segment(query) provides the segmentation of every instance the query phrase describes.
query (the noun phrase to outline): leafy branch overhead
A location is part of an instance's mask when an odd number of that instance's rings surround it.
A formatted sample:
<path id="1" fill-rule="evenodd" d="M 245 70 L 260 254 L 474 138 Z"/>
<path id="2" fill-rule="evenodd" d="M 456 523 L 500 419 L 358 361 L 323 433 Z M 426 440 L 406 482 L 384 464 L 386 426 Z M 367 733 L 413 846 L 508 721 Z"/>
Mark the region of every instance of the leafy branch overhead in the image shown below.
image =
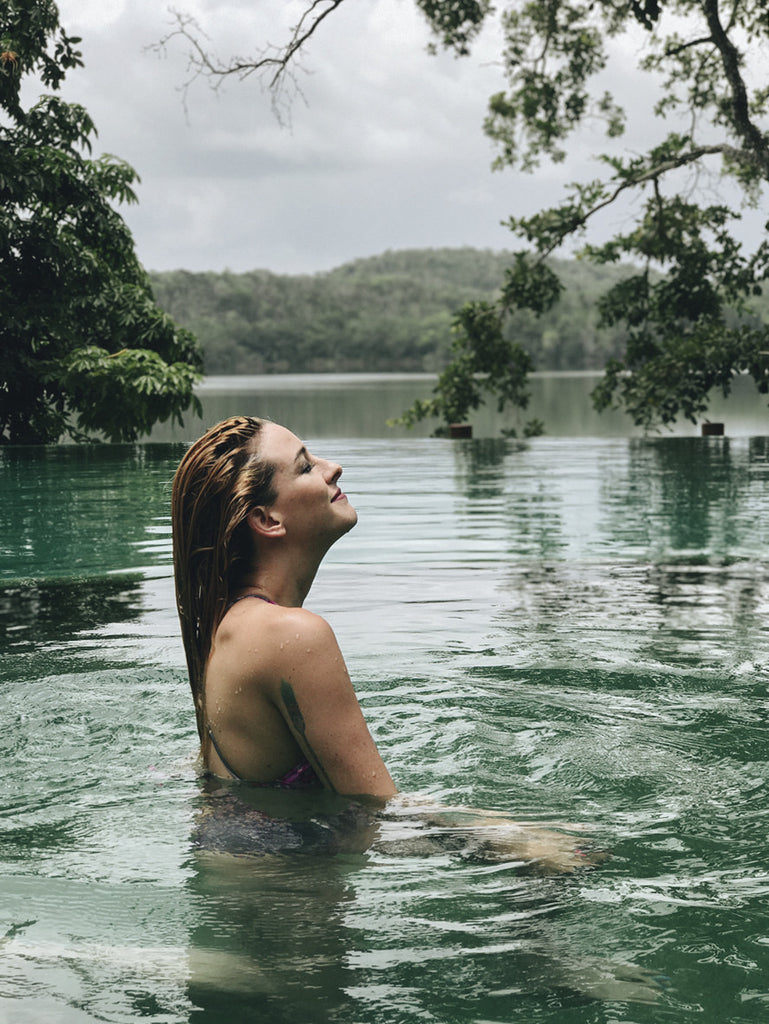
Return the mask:
<path id="1" fill-rule="evenodd" d="M 545 3 L 509 3 L 501 18 L 508 90 L 491 97 L 485 129 L 498 145 L 497 165 L 535 169 L 543 159 L 563 160 L 567 139 L 590 118 L 602 119 L 610 140 L 623 134 L 628 116 L 608 93 L 597 90 L 593 84 L 610 60 L 615 39 L 624 34 L 643 53 L 639 69 L 656 78 L 660 99 L 655 109 L 661 134 L 644 154 L 617 154 L 617 147 L 599 159 L 607 174 L 595 180 L 573 184 L 559 205 L 507 221 L 511 231 L 529 245 L 524 261 L 532 268 L 563 247 L 582 237 L 605 209 L 621 205 L 628 227 L 603 244 L 582 244 L 579 255 L 596 263 L 626 263 L 638 268 L 628 279 L 612 286 L 600 302 L 601 324 L 624 327 L 627 340 L 623 357 L 611 361 L 593 397 L 598 409 L 619 405 L 646 429 L 669 424 L 682 415 L 695 422 L 707 413 L 708 393 L 717 386 L 726 394 L 736 373 L 751 373 L 761 393 L 769 391 L 769 333 L 765 326 L 746 326 L 744 316 L 767 276 L 769 251 L 764 240 L 748 254 L 733 233 L 741 214 L 724 203 L 703 202 L 710 175 L 733 179 L 741 188 L 746 207 L 756 209 L 769 174 L 769 137 L 766 130 L 768 92 L 761 69 L 761 44 L 769 41 L 769 18 L 760 0 L 735 0 L 722 12 L 717 0 L 663 0 L 633 3 L 607 2 L 587 4 L 551 0 Z M 529 275 L 519 273 L 507 282 L 501 302 L 503 308 L 532 308 Z M 554 289 L 542 309 L 558 299 Z"/>
<path id="2" fill-rule="evenodd" d="M 599 303 L 603 321 L 626 330 L 625 352 L 611 363 L 593 398 L 598 407 L 620 406 L 646 428 L 672 423 L 680 415 L 695 421 L 707 412 L 708 391 L 717 386 L 727 393 L 735 374 L 749 373 L 762 393 L 769 391 L 769 333 L 763 324 L 746 326 L 746 313 L 768 274 L 769 252 L 763 239 L 749 252 L 737 233 L 741 216 L 759 217 L 769 173 L 769 92 L 764 71 L 769 22 L 765 0 L 508 0 L 495 11 L 489 0 L 414 0 L 433 30 L 435 44 L 467 58 L 480 31 L 497 31 L 504 86 L 490 98 L 484 129 L 498 149 L 494 167 L 533 171 L 545 161 L 563 162 L 578 131 L 597 122 L 605 127 L 606 153 L 598 158 L 600 176 L 570 185 L 557 205 L 506 221 L 524 245 L 493 310 L 471 305 L 457 315 L 453 362 L 439 382 L 434 399 L 417 403 L 405 416 L 407 422 L 434 415 L 462 417 L 492 391 L 510 403 L 524 405 L 526 368 L 510 334 L 509 314 L 516 309 L 545 310 L 558 299 L 559 289 L 541 270 L 550 255 L 578 245 L 579 256 L 594 263 L 628 265 L 628 280 L 613 285 Z M 254 61 L 212 62 L 189 20 L 180 14 L 176 32 L 196 41 L 191 57 L 192 72 L 212 76 L 269 72 L 274 90 L 290 77 L 299 55 L 343 0 L 309 0 L 286 45 L 263 51 Z M 638 103 L 625 110 L 608 85 L 624 70 L 628 52 L 637 54 Z M 622 150 L 622 137 L 636 126 L 645 96 L 657 97 L 646 152 Z M 606 211 L 624 227 L 608 240 Z M 493 316 L 495 335 L 510 347 L 487 346 Z M 728 181 L 735 200 L 725 201 L 722 188 Z"/>
<path id="3" fill-rule="evenodd" d="M 180 328 L 154 304 L 149 279 L 136 258 L 132 236 L 113 204 L 135 202 L 136 172 L 114 156 L 89 157 L 96 128 L 84 108 L 48 94 L 26 108 L 21 99 L 21 84 L 27 76 L 38 79 L 44 87 L 57 91 L 68 71 L 83 65 L 78 38 L 67 35 L 59 24 L 57 7 L 48 0 L 0 4 L 0 108 L 6 116 L 0 127 L 0 332 L 0 444 L 54 442 L 67 435 L 80 440 L 100 435 L 111 440 L 134 440 L 157 421 L 172 417 L 179 421 L 185 409 L 198 407 L 192 388 L 200 377 L 201 355 L 192 334 Z"/>

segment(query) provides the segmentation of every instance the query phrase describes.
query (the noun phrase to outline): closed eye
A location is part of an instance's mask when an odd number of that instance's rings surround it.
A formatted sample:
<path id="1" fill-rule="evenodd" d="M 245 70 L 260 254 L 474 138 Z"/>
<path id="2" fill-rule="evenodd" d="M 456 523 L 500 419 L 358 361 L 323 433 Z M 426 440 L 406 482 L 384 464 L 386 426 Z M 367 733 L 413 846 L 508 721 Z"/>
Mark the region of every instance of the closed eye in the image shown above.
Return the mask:
<path id="1" fill-rule="evenodd" d="M 310 472 L 313 467 L 313 463 L 310 457 L 310 454 L 305 446 L 303 445 L 296 454 L 294 462 L 297 464 L 297 472 L 301 474 Z"/>

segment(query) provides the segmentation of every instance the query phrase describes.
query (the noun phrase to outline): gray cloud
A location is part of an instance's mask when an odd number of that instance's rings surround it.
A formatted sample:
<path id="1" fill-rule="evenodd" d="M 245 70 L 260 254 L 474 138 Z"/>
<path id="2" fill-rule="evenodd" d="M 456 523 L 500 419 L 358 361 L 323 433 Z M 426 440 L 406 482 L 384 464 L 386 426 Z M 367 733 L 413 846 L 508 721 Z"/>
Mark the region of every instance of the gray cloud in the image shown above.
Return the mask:
<path id="1" fill-rule="evenodd" d="M 136 237 L 138 254 L 148 268 L 233 269 L 266 268 L 281 272 L 311 272 L 389 248 L 454 245 L 500 248 L 511 244 L 510 234 L 499 225 L 517 193 L 539 191 L 531 179 L 491 173 L 492 148 L 480 129 L 487 97 L 500 84 L 499 71 L 488 63 L 489 52 L 464 61 L 426 55 L 428 33 L 410 0 L 375 0 L 347 5 L 327 21 L 306 56 L 288 128 L 277 123 L 267 94 L 257 80 L 229 81 L 215 94 L 200 80 L 189 89 L 186 114 L 179 90 L 187 71 L 182 45 L 170 44 L 163 58 L 145 49 L 165 32 L 170 16 L 152 0 L 60 0 L 61 20 L 68 30 L 82 35 L 86 68 L 70 74 L 64 95 L 87 106 L 99 129 L 98 148 L 126 159 L 141 174 L 140 205 L 122 210 Z M 260 4 L 179 2 L 198 17 L 218 54 L 254 52 L 260 40 L 281 41 L 300 7 L 280 0 L 261 0 Z"/>
<path id="2" fill-rule="evenodd" d="M 142 176 L 139 205 L 122 210 L 135 236 L 140 259 L 149 269 L 234 270 L 265 268 L 280 272 L 312 272 L 391 248 L 469 245 L 496 249 L 515 246 L 515 239 L 499 223 L 510 214 L 523 215 L 558 200 L 564 183 L 596 172 L 591 160 L 606 146 L 598 127 L 589 127 L 574 144 L 565 165 L 544 167 L 535 175 L 490 172 L 493 150 L 481 129 L 488 96 L 503 86 L 494 31 L 485 34 L 471 58 L 431 57 L 424 50 L 430 36 L 411 0 L 352 0 L 329 17 L 303 60 L 307 72 L 297 75 L 302 94 L 293 100 L 289 127 L 281 127 L 271 108 L 270 98 L 257 79 L 228 80 L 216 94 L 201 80 L 188 90 L 186 114 L 179 89 L 187 77 L 184 47 L 171 43 L 162 58 L 146 49 L 169 29 L 169 13 L 154 0 L 58 0 L 63 25 L 82 37 L 86 67 L 70 74 L 64 95 L 87 106 L 99 129 L 98 151 L 111 152 L 129 161 Z M 284 0 L 175 0 L 196 17 L 210 37 L 211 50 L 222 55 L 254 53 L 261 42 L 282 42 L 303 4 Z M 639 103 L 631 60 L 626 60 L 613 85 Z M 649 114 L 628 139 L 642 147 L 652 121 Z"/>

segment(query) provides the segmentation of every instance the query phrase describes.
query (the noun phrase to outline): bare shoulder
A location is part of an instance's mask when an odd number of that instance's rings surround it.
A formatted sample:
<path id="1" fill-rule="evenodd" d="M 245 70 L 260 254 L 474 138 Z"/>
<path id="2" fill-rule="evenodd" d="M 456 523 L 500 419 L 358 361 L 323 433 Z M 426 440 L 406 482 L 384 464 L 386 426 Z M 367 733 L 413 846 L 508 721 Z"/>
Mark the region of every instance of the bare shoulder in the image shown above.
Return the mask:
<path id="1" fill-rule="evenodd" d="M 307 652 L 325 649 L 336 651 L 338 647 L 333 630 L 323 617 L 304 608 L 285 607 L 258 601 L 242 601 L 228 612 L 217 630 L 216 643 L 220 648 L 231 647 L 243 654 L 257 651 L 264 657 L 280 655 L 281 662 L 299 646 Z"/>
<path id="2" fill-rule="evenodd" d="M 322 642 L 334 639 L 334 633 L 332 628 L 322 616 L 303 608 L 280 608 L 274 605 L 274 611 L 277 626 L 288 634 L 298 634 L 300 638 L 310 641 Z"/>
<path id="3" fill-rule="evenodd" d="M 309 658 L 315 660 L 320 656 L 340 657 L 339 647 L 333 629 L 322 616 L 302 608 L 280 608 L 274 607 L 269 617 L 273 643 L 273 651 L 285 670 L 291 664 L 305 663 Z"/>
<path id="4" fill-rule="evenodd" d="M 281 605 L 259 601 L 244 601 L 233 606 L 222 621 L 222 626 L 236 629 L 246 621 L 261 621 L 268 622 L 271 629 L 294 630 L 306 635 L 333 635 L 332 629 L 322 616 L 301 607 L 285 607 Z"/>

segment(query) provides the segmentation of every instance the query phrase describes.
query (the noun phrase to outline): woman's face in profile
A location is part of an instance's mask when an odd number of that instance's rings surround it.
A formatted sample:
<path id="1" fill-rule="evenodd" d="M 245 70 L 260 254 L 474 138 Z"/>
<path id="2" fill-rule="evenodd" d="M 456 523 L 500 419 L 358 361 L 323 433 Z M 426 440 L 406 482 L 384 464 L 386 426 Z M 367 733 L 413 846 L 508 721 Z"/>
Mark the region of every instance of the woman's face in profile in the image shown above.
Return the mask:
<path id="1" fill-rule="evenodd" d="M 330 536 L 334 540 L 350 530 L 357 521 L 357 514 L 339 485 L 342 467 L 337 463 L 312 455 L 300 439 L 285 427 L 269 422 L 262 427 L 259 440 L 259 453 L 261 457 L 273 463 L 276 469 L 272 482 L 278 496 L 269 508 L 270 514 L 281 522 L 292 537 L 302 533 Z"/>

